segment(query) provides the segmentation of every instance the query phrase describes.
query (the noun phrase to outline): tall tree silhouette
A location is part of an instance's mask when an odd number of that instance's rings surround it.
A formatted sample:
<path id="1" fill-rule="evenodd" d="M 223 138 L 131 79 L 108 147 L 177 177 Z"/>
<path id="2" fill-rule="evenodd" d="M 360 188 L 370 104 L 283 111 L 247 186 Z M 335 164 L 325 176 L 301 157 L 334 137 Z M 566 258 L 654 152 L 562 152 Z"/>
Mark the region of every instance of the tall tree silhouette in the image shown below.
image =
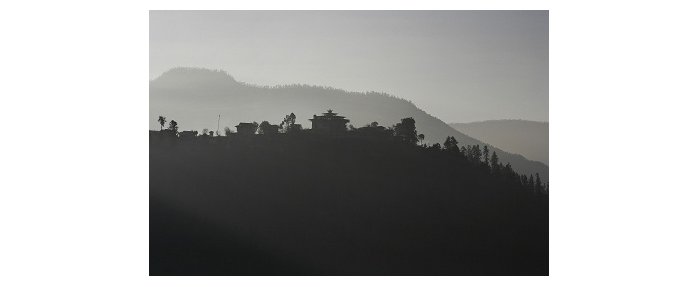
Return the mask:
<path id="1" fill-rule="evenodd" d="M 484 145 L 483 148 L 483 156 L 484 164 L 487 166 L 489 166 L 489 161 L 490 163 L 489 157 L 490 157 L 489 153 L 489 149 L 487 145 Z"/>
<path id="2" fill-rule="evenodd" d="M 520 181 L 522 186 L 526 189 L 528 188 L 528 180 L 526 175 L 520 175 Z"/>
<path id="3" fill-rule="evenodd" d="M 395 136 L 399 137 L 404 141 L 414 145 L 418 142 L 418 135 L 416 129 L 415 120 L 410 117 L 408 118 L 403 118 L 400 123 L 398 123 L 394 126 L 394 130 Z"/>
<path id="4" fill-rule="evenodd" d="M 491 166 L 493 173 L 498 173 L 499 171 L 499 159 L 495 150 L 492 154 L 491 161 Z"/>
<path id="5" fill-rule="evenodd" d="M 166 117 L 160 116 L 159 115 L 158 121 L 161 126 L 161 127 L 160 131 L 161 130 L 163 129 L 166 122 Z"/>
<path id="6" fill-rule="evenodd" d="M 294 113 L 290 113 L 292 114 L 286 115 L 281 124 L 282 130 L 285 133 L 294 132 L 296 128 L 295 121 L 296 121 L 296 117 Z"/>
<path id="7" fill-rule="evenodd" d="M 540 195 L 542 192 L 543 188 L 541 180 L 538 173 L 536 173 L 535 182 L 535 190 L 536 194 Z"/>
<path id="8" fill-rule="evenodd" d="M 252 122 L 253 128 L 253 130 L 256 131 L 258 130 L 259 124 L 258 122 L 254 121 Z"/>
<path id="9" fill-rule="evenodd" d="M 452 136 L 448 136 L 445 141 L 444 144 L 444 149 L 449 152 L 456 153 L 458 153 L 459 149 L 457 144 L 458 144 L 457 140 L 453 137 Z"/>
<path id="10" fill-rule="evenodd" d="M 174 132 L 177 132 L 178 128 L 178 125 L 176 121 L 172 120 L 171 120 L 169 124 L 169 125 L 168 129 Z"/>
<path id="11" fill-rule="evenodd" d="M 472 146 L 471 151 L 471 157 L 473 161 L 477 162 L 481 162 L 482 153 L 479 145 L 474 145 L 476 146 Z"/>
<path id="12" fill-rule="evenodd" d="M 510 163 L 507 163 L 504 167 L 504 172 L 508 175 L 506 176 L 514 177 L 515 180 L 519 180 L 515 177 L 518 177 L 513 170 Z"/>
<path id="13" fill-rule="evenodd" d="M 259 126 L 258 133 L 261 134 L 267 134 L 267 135 L 276 133 L 277 132 L 273 130 L 276 128 L 267 121 L 263 121 Z"/>

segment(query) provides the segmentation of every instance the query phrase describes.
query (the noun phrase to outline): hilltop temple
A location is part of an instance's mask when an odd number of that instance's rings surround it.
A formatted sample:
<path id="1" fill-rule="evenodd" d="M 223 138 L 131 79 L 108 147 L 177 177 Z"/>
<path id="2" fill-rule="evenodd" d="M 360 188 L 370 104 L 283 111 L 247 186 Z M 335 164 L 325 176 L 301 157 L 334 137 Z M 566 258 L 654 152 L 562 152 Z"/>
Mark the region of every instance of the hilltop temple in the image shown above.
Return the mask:
<path id="1" fill-rule="evenodd" d="M 312 119 L 309 120 L 312 122 L 312 132 L 333 133 L 340 133 L 346 131 L 346 124 L 350 121 L 342 116 L 338 116 L 337 113 L 333 113 L 331 109 L 324 113 L 320 116 L 314 115 Z"/>

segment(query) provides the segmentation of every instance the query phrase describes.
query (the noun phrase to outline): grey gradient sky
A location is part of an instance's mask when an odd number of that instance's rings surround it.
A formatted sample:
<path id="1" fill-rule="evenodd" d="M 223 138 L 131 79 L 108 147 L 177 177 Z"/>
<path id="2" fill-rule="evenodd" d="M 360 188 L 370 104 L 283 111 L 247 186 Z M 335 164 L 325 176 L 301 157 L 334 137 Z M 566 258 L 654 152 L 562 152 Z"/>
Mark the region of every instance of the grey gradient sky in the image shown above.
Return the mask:
<path id="1" fill-rule="evenodd" d="M 201 67 L 226 70 L 239 81 L 261 85 L 291 84 L 296 83 L 330 86 L 351 91 L 381 91 L 409 100 L 427 112 L 447 122 L 465 122 L 496 119 L 520 119 L 548 121 L 548 11 L 150 11 L 150 78 L 154 78 L 172 67 Z"/>

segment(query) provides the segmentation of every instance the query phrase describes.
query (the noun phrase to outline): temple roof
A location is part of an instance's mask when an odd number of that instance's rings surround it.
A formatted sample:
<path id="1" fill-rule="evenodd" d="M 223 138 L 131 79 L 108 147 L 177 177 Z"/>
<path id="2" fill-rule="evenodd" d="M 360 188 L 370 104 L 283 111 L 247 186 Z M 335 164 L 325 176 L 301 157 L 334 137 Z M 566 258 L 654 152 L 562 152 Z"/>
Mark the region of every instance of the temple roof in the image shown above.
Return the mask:
<path id="1" fill-rule="evenodd" d="M 308 119 L 312 121 L 315 120 L 330 120 L 345 121 L 349 121 L 343 116 L 339 116 L 330 109 L 329 110 L 321 115 L 322 116 L 313 115 L 313 119 Z"/>

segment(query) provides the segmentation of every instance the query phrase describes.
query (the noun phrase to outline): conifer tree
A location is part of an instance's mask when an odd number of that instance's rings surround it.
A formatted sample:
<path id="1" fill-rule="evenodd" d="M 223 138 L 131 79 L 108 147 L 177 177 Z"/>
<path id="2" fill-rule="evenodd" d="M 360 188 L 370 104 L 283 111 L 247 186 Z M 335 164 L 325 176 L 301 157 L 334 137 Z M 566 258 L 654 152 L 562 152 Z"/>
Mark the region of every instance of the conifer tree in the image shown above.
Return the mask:
<path id="1" fill-rule="evenodd" d="M 507 163 L 504 168 L 505 172 L 507 172 L 507 174 L 511 174 L 513 171 L 512 167 L 511 167 L 510 163 Z"/>
<path id="2" fill-rule="evenodd" d="M 536 173 L 535 182 L 535 190 L 536 194 L 540 195 L 542 192 L 543 188 L 541 180 L 538 173 Z"/>
<path id="3" fill-rule="evenodd" d="M 482 153 L 479 145 L 474 145 L 476 146 L 473 146 L 471 151 L 472 155 L 472 159 L 476 162 L 481 162 Z"/>
<path id="4" fill-rule="evenodd" d="M 522 186 L 524 186 L 527 190 L 528 186 L 528 181 L 526 176 L 521 174 L 520 179 Z"/>
<path id="5" fill-rule="evenodd" d="M 491 162 L 492 172 L 494 173 L 498 173 L 499 171 L 499 159 L 496 153 L 496 151 L 494 151 L 491 158 Z"/>
<path id="6" fill-rule="evenodd" d="M 489 149 L 487 145 L 484 145 L 483 150 L 483 154 L 484 164 L 487 166 L 489 166 L 490 161 L 489 158 L 490 157 L 489 153 Z M 493 164 L 494 166 L 494 163 Z"/>

